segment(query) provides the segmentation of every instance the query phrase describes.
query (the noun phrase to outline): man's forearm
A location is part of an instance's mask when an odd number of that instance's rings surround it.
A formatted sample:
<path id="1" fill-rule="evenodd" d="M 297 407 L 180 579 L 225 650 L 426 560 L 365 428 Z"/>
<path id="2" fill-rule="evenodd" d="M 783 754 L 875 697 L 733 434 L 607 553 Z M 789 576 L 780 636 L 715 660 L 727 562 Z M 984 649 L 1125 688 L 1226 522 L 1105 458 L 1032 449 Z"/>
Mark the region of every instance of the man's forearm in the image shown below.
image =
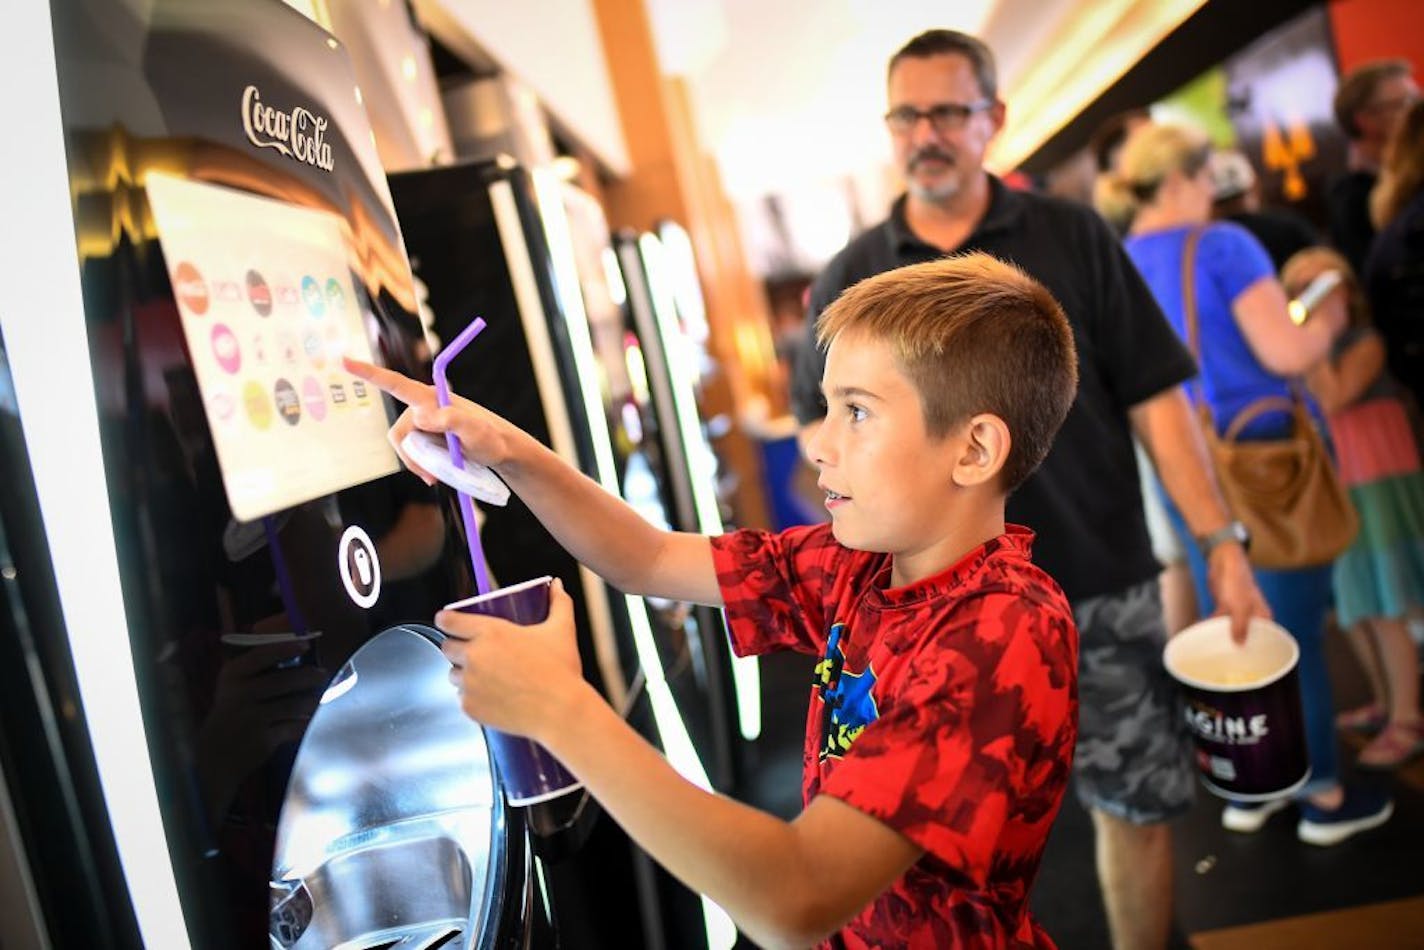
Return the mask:
<path id="1" fill-rule="evenodd" d="M 1183 390 L 1179 386 L 1134 407 L 1130 413 L 1135 430 L 1151 458 L 1164 488 L 1181 513 L 1193 537 L 1201 537 L 1222 528 L 1231 520 L 1231 514 L 1221 494 L 1212 469 L 1204 438 Z"/>

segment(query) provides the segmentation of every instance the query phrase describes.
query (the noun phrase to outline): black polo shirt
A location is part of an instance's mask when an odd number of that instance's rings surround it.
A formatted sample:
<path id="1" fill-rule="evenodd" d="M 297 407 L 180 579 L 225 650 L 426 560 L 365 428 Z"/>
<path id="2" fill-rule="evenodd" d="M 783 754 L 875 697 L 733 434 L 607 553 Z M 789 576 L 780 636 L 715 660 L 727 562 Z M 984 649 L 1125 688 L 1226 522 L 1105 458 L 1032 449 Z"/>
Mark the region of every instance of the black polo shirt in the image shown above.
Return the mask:
<path id="1" fill-rule="evenodd" d="M 1039 470 L 1008 498 L 1007 518 L 1037 531 L 1033 559 L 1057 580 L 1072 601 L 1119 591 L 1155 576 L 1160 568 L 1151 553 L 1126 410 L 1196 375 L 1195 362 L 1173 331 L 1139 274 L 1101 218 L 1087 207 L 1044 196 L 1010 190 L 992 175 L 990 208 L 969 238 L 953 252 L 981 251 L 1017 265 L 1044 284 L 1064 308 L 1073 329 L 1079 357 L 1079 392 L 1052 449 Z M 852 284 L 884 271 L 945 256 L 942 251 L 920 240 L 906 224 L 903 195 L 886 221 L 854 238 L 823 270 L 811 287 L 808 334 L 821 310 Z M 802 424 L 822 418 L 826 409 L 818 388 L 826 359 L 813 343 L 802 347 L 792 379 L 792 407 Z"/>

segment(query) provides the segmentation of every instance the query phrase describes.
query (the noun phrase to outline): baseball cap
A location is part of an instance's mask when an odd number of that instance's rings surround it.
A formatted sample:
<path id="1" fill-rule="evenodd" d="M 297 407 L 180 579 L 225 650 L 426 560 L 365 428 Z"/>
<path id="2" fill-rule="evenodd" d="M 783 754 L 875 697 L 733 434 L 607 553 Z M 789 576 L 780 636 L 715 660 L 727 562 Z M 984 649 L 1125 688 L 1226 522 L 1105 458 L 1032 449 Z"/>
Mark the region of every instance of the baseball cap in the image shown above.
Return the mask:
<path id="1" fill-rule="evenodd" d="M 1208 166 L 1213 186 L 1213 200 L 1221 201 L 1236 197 L 1246 192 L 1255 184 L 1256 178 L 1254 170 L 1249 160 L 1242 152 L 1233 149 L 1213 150 L 1208 162 Z"/>

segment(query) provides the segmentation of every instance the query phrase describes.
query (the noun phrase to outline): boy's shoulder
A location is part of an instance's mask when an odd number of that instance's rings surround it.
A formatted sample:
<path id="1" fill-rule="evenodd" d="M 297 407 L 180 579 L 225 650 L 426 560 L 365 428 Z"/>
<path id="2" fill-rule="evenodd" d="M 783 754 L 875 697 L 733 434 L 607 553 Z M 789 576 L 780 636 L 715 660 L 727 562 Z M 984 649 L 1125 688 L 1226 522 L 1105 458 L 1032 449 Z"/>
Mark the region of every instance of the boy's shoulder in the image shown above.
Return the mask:
<path id="1" fill-rule="evenodd" d="M 1071 617 L 1071 608 L 1065 594 L 1054 579 L 1032 560 L 1032 546 L 1035 535 L 1031 529 L 1007 523 L 1005 533 L 987 544 L 983 566 L 978 573 L 978 583 L 963 592 L 966 598 L 992 596 L 1023 600 L 1026 604 L 1042 609 L 1066 613 Z"/>
<path id="2" fill-rule="evenodd" d="M 1009 524 L 1004 534 L 990 540 L 942 573 L 908 588 L 870 592 L 872 602 L 905 608 L 897 612 L 902 620 L 915 617 L 912 623 L 889 622 L 888 626 L 908 628 L 899 636 L 908 636 L 924 646 L 944 646 L 946 634 L 957 639 L 965 636 L 993 643 L 1024 633 L 1034 638 L 1061 638 L 1062 629 L 1074 625 L 1070 603 L 1056 582 L 1031 560 L 1032 530 Z"/>

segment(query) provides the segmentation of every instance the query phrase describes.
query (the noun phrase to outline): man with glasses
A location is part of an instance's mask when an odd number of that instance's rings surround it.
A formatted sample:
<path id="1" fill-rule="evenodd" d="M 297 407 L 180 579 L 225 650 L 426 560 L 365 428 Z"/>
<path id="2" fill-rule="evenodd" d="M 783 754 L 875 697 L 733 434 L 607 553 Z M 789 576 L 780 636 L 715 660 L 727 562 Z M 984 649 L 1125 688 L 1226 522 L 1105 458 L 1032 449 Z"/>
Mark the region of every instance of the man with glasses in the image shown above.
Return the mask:
<path id="1" fill-rule="evenodd" d="M 1368 209 L 1369 195 L 1375 184 L 1386 143 L 1395 124 L 1419 95 L 1410 64 L 1401 58 L 1366 63 L 1349 72 L 1340 82 L 1333 101 L 1333 110 L 1337 123 L 1349 140 L 1346 172 L 1331 182 L 1327 192 L 1327 202 L 1332 243 L 1349 261 L 1357 274 L 1362 274 L 1375 231 Z"/>
<path id="2" fill-rule="evenodd" d="M 1197 369 L 1104 221 L 1086 207 L 1009 189 L 983 169 L 984 152 L 1004 121 L 992 54 L 979 39 L 954 31 L 934 29 L 911 40 L 889 61 L 887 126 L 907 187 L 887 220 L 852 240 L 812 283 L 808 327 L 843 289 L 875 273 L 964 251 L 983 251 L 1016 264 L 1047 286 L 1063 306 L 1074 331 L 1080 366 L 1079 393 L 1051 451 L 1038 472 L 1009 497 L 1007 518 L 1038 532 L 1034 560 L 1057 580 L 1072 602 L 1080 634 L 1079 673 L 1080 727 L 1074 767 L 1078 795 L 1094 816 L 1099 874 L 1115 948 L 1162 948 L 1171 924 L 1171 839 L 1167 821 L 1189 808 L 1195 786 L 1176 692 L 1160 664 L 1166 636 L 1131 439 L 1135 430 L 1208 556 L 1214 597 L 1241 637 L 1250 616 L 1269 614 L 1251 576 L 1240 525 L 1232 521 L 1210 474 L 1202 439 L 1181 387 Z M 812 338 L 799 357 L 793 378 L 793 405 L 806 440 L 826 415 L 819 388 L 825 359 Z"/>

